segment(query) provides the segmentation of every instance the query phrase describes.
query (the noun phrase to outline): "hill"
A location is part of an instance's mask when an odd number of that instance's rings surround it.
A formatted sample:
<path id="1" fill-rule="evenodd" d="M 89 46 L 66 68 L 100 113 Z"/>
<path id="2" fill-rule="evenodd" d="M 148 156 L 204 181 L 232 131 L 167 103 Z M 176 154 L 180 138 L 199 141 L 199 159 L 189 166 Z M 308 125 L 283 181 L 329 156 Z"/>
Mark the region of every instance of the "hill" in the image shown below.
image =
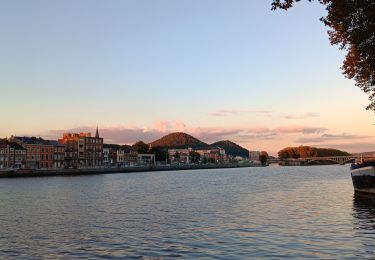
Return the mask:
<path id="1" fill-rule="evenodd" d="M 193 148 L 197 147 L 208 146 L 209 145 L 205 143 L 192 136 L 185 133 L 179 132 L 175 132 L 177 133 L 172 133 L 165 136 L 151 143 L 150 143 L 153 148 L 156 147 L 177 148 L 186 148 L 190 147 Z"/>
<path id="2" fill-rule="evenodd" d="M 210 145 L 211 146 L 219 147 L 224 149 L 227 155 L 234 156 L 240 156 L 246 158 L 250 157 L 249 156 L 249 151 L 246 149 L 240 146 L 239 145 L 228 140 L 224 140 L 226 141 L 222 141 L 216 142 Z"/>

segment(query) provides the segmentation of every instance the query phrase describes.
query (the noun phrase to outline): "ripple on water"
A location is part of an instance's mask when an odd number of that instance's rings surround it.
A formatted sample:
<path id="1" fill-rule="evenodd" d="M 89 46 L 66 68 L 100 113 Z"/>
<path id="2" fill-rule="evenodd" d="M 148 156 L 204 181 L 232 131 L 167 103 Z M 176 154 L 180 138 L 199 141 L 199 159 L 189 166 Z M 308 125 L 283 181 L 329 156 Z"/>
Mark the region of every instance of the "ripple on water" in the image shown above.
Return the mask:
<path id="1" fill-rule="evenodd" d="M 0 179 L 0 258 L 28 259 L 33 258 L 80 258 L 101 259 L 126 257 L 139 259 L 210 258 L 234 259 L 254 257 L 277 258 L 338 258 L 342 259 L 369 258 L 375 256 L 375 197 L 354 194 L 347 166 L 318 166 L 314 167 L 272 167 L 148 173 L 42 178 Z"/>

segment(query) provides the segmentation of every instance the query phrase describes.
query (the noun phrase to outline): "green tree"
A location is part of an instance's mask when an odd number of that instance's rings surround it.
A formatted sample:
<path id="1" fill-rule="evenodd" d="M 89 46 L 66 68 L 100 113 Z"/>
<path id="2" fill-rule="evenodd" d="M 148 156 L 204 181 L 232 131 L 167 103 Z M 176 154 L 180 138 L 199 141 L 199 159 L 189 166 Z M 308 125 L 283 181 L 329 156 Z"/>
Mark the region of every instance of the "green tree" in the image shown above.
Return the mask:
<path id="1" fill-rule="evenodd" d="M 149 152 L 149 153 L 154 154 L 155 154 L 155 159 L 156 161 L 160 161 L 164 162 L 167 161 L 168 157 L 167 148 L 157 147 L 153 147 Z"/>
<path id="2" fill-rule="evenodd" d="M 132 147 L 140 154 L 145 154 L 149 152 L 149 145 L 145 143 L 142 141 L 137 141 Z"/>
<path id="3" fill-rule="evenodd" d="M 327 16 L 321 18 L 321 21 L 327 26 L 331 28 L 328 31 L 329 38 L 332 45 L 337 45 L 342 49 L 346 50 L 347 52 L 342 68 L 344 74 L 347 78 L 355 80 L 357 86 L 369 96 L 370 103 L 365 109 L 375 110 L 375 18 L 375 7 L 374 0 L 316 0 L 321 4 L 325 5 L 327 12 Z M 272 9 L 282 9 L 286 10 L 292 7 L 295 3 L 301 0 L 273 0 L 272 5 Z M 307 0 L 311 2 L 314 0 Z"/>

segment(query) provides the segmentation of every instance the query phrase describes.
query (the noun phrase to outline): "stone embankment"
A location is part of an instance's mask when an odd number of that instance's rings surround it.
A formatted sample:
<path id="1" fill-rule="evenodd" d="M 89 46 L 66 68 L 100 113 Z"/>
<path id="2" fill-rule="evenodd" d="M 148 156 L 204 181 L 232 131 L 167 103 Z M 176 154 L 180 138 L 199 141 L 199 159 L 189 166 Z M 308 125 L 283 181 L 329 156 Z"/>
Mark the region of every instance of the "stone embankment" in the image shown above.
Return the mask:
<path id="1" fill-rule="evenodd" d="M 38 169 L 4 170 L 0 169 L 0 178 L 28 177 L 58 176 L 73 176 L 84 175 L 103 174 L 126 173 L 146 172 L 153 171 L 166 171 L 187 170 L 210 169 L 232 168 L 245 167 L 251 167 L 251 165 L 225 164 L 215 165 L 217 164 L 208 164 L 204 165 L 188 165 L 166 166 L 139 166 L 135 167 L 113 168 L 92 168 L 70 169 Z"/>

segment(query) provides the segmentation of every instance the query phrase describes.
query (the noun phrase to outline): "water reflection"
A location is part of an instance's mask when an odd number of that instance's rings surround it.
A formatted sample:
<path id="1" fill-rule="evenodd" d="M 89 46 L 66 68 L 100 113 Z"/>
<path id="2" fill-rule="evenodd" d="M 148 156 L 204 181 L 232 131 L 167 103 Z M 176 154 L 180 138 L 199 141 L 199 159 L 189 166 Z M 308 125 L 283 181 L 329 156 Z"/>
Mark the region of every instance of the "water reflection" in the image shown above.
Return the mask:
<path id="1" fill-rule="evenodd" d="M 370 230 L 375 230 L 375 195 L 371 194 L 367 194 L 355 192 L 354 194 L 353 201 L 353 214 L 355 222 L 355 228 Z"/>
<path id="2" fill-rule="evenodd" d="M 357 253 L 356 255 L 366 258 L 372 259 L 375 254 L 375 246 L 374 242 L 375 234 L 375 194 L 365 194 L 355 192 L 353 199 L 353 223 L 354 235 L 352 239 L 356 241 L 355 245 Z"/>

